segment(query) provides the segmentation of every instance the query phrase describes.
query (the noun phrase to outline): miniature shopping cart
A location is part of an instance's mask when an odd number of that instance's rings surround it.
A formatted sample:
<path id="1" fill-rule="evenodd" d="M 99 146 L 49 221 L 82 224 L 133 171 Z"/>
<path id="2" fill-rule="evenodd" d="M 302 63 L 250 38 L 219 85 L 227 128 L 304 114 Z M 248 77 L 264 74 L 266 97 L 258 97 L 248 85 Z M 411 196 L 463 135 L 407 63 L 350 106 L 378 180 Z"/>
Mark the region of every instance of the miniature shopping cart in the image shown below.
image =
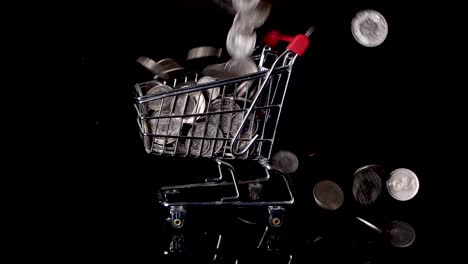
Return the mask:
<path id="1" fill-rule="evenodd" d="M 271 31 L 264 39 L 266 45 L 262 48 L 257 48 L 252 57 L 246 61 L 232 60 L 225 64 L 213 65 L 202 72 L 193 72 L 168 80 L 154 80 L 134 85 L 137 95 L 135 105 L 138 115 L 137 119 L 146 152 L 155 155 L 188 158 L 202 158 L 214 160 L 218 166 L 219 176 L 201 183 L 162 187 L 159 194 L 159 202 L 170 210 L 170 223 L 177 228 L 183 225 L 187 206 L 230 206 L 244 207 L 249 206 L 267 206 L 270 226 L 280 226 L 285 205 L 294 204 L 294 197 L 289 178 L 285 173 L 272 170 L 268 163 L 271 155 L 279 120 L 289 81 L 296 58 L 304 53 L 309 43 L 309 37 L 313 30 L 309 30 L 307 34 L 300 34 L 293 37 L 281 35 L 278 31 Z M 230 195 L 204 201 L 172 199 L 185 190 L 196 188 L 217 191 L 226 187 L 231 187 L 233 191 Z M 268 182 L 272 176 L 279 177 L 287 188 L 288 198 L 277 201 L 264 201 L 260 199 L 263 183 Z M 258 161 L 262 168 L 263 175 L 241 181 L 236 178 L 235 169 L 229 160 L 251 160 Z M 231 66 L 230 63 L 238 63 L 233 67 L 245 67 L 255 62 L 255 72 L 239 76 L 231 76 L 221 70 Z M 281 40 L 289 42 L 285 52 L 279 53 L 273 50 Z M 240 187 L 247 187 L 248 199 L 243 199 L 239 191 Z"/>

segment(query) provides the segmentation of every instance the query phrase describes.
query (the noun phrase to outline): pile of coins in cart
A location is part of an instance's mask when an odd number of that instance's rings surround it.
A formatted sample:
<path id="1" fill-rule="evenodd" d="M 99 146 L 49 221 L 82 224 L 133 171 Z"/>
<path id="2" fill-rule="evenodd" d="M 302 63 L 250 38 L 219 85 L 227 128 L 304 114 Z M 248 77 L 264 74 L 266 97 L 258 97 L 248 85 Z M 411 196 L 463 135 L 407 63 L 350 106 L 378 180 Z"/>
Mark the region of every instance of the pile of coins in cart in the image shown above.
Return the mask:
<path id="1" fill-rule="evenodd" d="M 151 136 L 151 140 L 146 147 L 147 152 L 166 154 L 210 157 L 218 154 L 224 157 L 232 155 L 232 149 L 228 141 L 237 135 L 239 139 L 236 148 L 243 149 L 250 147 L 250 141 L 259 128 L 262 115 L 257 112 L 253 112 L 244 120 L 244 109 L 250 107 L 255 96 L 260 82 L 256 80 L 246 80 L 192 92 L 190 91 L 178 93 L 177 95 L 160 98 L 153 97 L 177 90 L 189 89 L 192 87 L 242 76 L 247 76 L 263 70 L 251 57 L 254 52 L 257 37 L 254 29 L 262 26 L 268 17 L 271 8 L 271 4 L 258 0 L 232 0 L 233 7 L 237 11 L 226 41 L 226 48 L 231 59 L 224 63 L 219 63 L 223 49 L 214 47 L 204 46 L 190 49 L 187 55 L 187 63 L 195 62 L 219 62 L 205 65 L 195 74 L 191 74 L 187 69 L 171 57 L 157 61 L 147 57 L 141 57 L 136 61 L 155 76 L 153 80 L 135 85 L 138 97 L 150 96 L 154 98 L 140 105 L 138 110 L 145 119 L 140 120 L 140 127 L 143 133 Z"/>

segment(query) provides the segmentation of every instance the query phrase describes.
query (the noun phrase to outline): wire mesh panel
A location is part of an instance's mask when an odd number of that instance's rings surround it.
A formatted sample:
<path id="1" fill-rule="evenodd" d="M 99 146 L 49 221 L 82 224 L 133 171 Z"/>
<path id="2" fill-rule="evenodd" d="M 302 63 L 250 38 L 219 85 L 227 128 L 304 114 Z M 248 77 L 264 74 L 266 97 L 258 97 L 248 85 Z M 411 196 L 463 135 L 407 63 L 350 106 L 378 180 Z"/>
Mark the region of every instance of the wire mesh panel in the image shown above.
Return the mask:
<path id="1" fill-rule="evenodd" d="M 138 122 L 146 151 L 158 155 L 200 158 L 233 159 L 258 159 L 262 157 L 269 159 L 273 145 L 277 127 L 292 68 L 296 55 L 288 51 L 279 55 L 266 46 L 260 54 L 251 59 L 253 66 L 237 60 L 231 60 L 224 64 L 213 65 L 198 73 L 190 73 L 178 78 L 162 82 L 157 80 L 141 83 L 135 85 L 136 97 L 135 105 L 138 113 Z M 247 66 L 253 68 L 253 73 L 237 76 L 229 76 L 229 69 L 242 69 Z M 223 71 L 223 78 L 214 78 L 217 71 Z"/>

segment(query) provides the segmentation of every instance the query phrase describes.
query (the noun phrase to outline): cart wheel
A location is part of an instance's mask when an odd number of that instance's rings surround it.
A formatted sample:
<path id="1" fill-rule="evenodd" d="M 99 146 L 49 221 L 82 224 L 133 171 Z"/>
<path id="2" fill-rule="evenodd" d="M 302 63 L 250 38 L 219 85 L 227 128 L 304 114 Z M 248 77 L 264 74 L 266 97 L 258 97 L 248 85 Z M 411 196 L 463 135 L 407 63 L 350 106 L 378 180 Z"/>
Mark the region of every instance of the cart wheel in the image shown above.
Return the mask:
<path id="1" fill-rule="evenodd" d="M 284 220 L 285 208 L 277 206 L 269 206 L 268 209 L 269 216 L 269 220 L 268 221 L 270 226 L 275 227 L 279 227 L 283 224 Z"/>
<path id="2" fill-rule="evenodd" d="M 170 222 L 173 227 L 176 228 L 181 228 L 184 224 L 184 220 L 176 218 L 177 219 L 171 219 L 171 222 Z"/>
<path id="3" fill-rule="evenodd" d="M 171 206 L 170 209 L 170 218 L 168 219 L 172 227 L 176 228 L 180 228 L 183 227 L 186 214 L 186 210 L 185 208 L 180 206 L 176 207 L 175 206 Z"/>

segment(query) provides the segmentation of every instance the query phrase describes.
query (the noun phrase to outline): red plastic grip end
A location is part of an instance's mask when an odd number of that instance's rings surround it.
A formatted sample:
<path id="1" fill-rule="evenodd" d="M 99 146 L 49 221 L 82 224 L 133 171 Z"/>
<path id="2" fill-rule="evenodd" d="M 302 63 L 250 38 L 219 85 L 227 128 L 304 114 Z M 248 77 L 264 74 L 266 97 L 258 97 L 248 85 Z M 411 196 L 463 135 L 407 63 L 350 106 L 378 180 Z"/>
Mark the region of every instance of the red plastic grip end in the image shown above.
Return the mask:
<path id="1" fill-rule="evenodd" d="M 287 49 L 291 51 L 300 56 L 302 56 L 307 49 L 309 45 L 310 42 L 308 37 L 306 35 L 302 34 L 299 34 L 294 37 L 294 38 L 289 44 L 287 47 Z"/>
<path id="2" fill-rule="evenodd" d="M 273 30 L 268 33 L 267 33 L 263 39 L 263 42 L 269 46 L 273 48 L 279 43 L 281 39 L 281 35 L 279 31 Z"/>

